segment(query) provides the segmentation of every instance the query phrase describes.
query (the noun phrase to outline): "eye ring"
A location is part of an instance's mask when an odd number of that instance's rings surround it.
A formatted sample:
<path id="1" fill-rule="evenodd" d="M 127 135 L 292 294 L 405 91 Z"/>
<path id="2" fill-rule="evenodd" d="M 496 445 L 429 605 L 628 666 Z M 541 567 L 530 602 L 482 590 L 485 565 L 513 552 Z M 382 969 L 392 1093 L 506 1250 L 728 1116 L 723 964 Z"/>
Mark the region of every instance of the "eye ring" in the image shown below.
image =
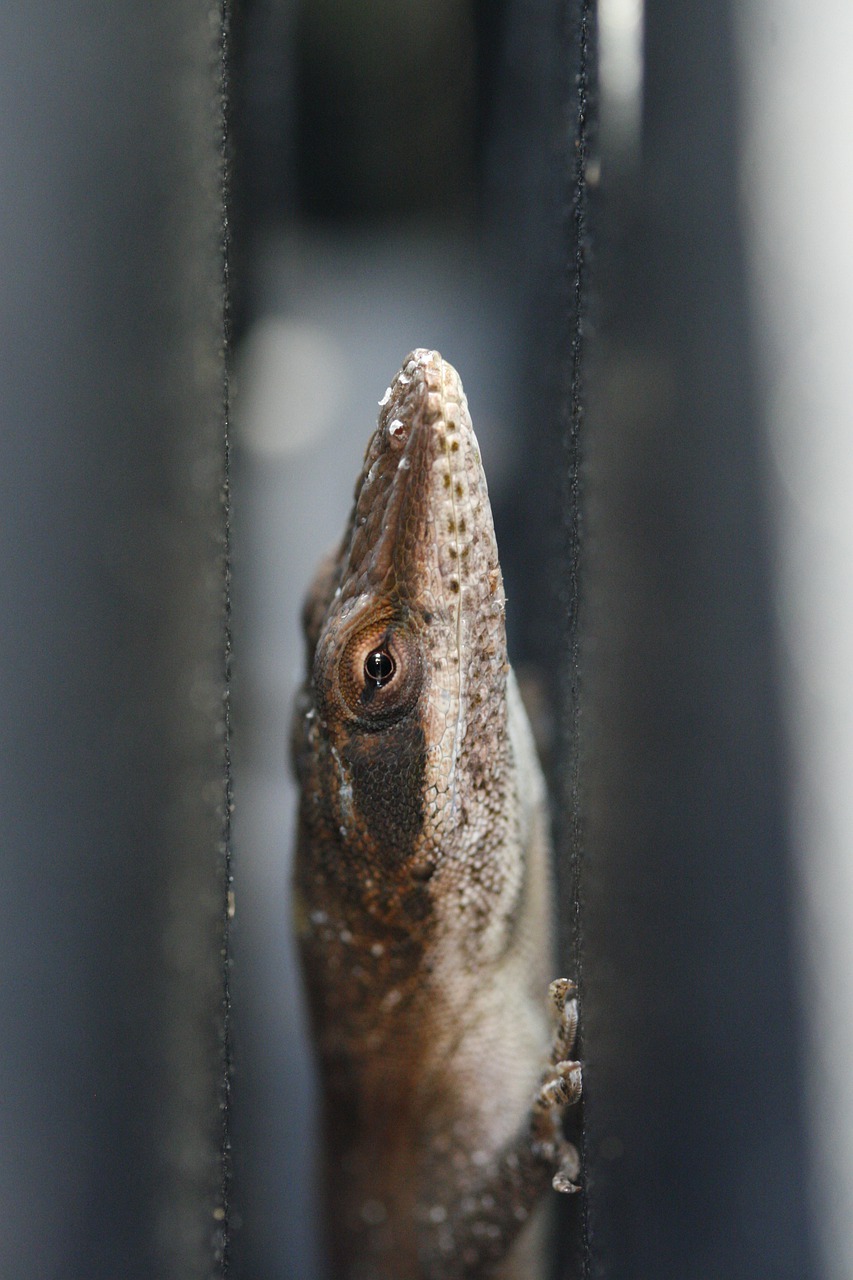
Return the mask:
<path id="1" fill-rule="evenodd" d="M 342 714 L 364 732 L 380 731 L 409 714 L 416 705 L 424 684 L 425 670 L 419 639 L 405 619 L 387 610 L 374 609 L 352 620 L 343 635 L 335 635 L 326 630 L 322 633 L 315 655 L 313 681 L 321 714 Z"/>
<path id="2" fill-rule="evenodd" d="M 364 661 L 364 677 L 368 687 L 374 689 L 381 689 L 393 679 L 396 673 L 396 662 L 387 648 L 378 647 L 367 654 Z"/>

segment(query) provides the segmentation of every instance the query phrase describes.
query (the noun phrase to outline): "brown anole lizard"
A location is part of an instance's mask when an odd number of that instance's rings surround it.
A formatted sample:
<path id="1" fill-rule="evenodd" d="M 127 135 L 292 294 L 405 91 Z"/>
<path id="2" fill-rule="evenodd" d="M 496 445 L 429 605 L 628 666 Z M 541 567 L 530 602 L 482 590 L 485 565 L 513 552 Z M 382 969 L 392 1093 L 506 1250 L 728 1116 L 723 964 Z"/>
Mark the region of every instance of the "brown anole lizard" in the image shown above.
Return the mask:
<path id="1" fill-rule="evenodd" d="M 507 658 L 504 593 L 484 472 L 459 376 L 435 351 L 415 350 L 385 394 L 339 552 L 322 566 L 304 608 L 309 671 L 295 714 L 293 752 L 301 793 L 295 875 L 297 924 L 322 1091 L 324 1204 L 334 1280 L 448 1280 L 489 1276 L 534 1280 L 544 1274 L 541 1206 L 546 1189 L 576 1190 L 577 1152 L 561 1135 L 562 1111 L 580 1095 L 580 1066 L 571 1060 L 576 1020 L 573 984 L 552 983 L 551 876 L 545 789 L 529 726 Z"/>

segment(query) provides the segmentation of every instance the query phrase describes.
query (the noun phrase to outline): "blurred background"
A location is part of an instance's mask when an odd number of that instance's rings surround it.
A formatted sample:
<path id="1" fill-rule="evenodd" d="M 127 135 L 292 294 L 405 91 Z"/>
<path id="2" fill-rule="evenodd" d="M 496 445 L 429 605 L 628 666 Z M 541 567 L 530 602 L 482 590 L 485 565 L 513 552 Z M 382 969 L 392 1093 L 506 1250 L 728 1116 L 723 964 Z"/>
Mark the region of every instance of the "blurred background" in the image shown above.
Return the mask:
<path id="1" fill-rule="evenodd" d="M 850 428 L 853 313 L 853 9 L 843 0 L 396 0 L 237 0 L 226 10 L 192 0 L 75 5 L 62 0 L 11 1 L 0 11 L 0 420 L 2 424 L 0 602 L 0 776 L 5 906 L 0 942 L 0 1275 L 30 1280 L 319 1279 L 321 1261 L 313 1196 L 315 1097 L 290 931 L 289 879 L 295 800 L 287 755 L 291 697 L 303 673 L 298 611 L 317 560 L 340 536 L 379 398 L 412 346 L 435 346 L 460 369 L 483 450 L 506 582 L 511 651 L 534 705 L 553 797 L 561 967 L 581 984 L 585 1194 L 562 1208 L 554 1275 L 625 1280 L 853 1280 L 853 445 Z"/>

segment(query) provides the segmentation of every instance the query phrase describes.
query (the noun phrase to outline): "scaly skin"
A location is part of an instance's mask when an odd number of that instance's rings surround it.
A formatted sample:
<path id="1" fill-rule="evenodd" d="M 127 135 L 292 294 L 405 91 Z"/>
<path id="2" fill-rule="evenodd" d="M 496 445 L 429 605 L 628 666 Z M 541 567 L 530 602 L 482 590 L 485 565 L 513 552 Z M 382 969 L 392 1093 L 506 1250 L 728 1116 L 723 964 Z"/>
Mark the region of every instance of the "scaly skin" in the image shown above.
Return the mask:
<path id="1" fill-rule="evenodd" d="M 356 488 L 354 509 L 337 557 L 323 565 L 304 609 L 309 673 L 294 719 L 294 759 L 302 791 L 295 875 L 297 920 L 324 1106 L 324 1189 L 331 1271 L 336 1280 L 446 1280 L 491 1276 L 535 1280 L 542 1275 L 542 1199 L 553 1176 L 559 1189 L 573 1190 L 577 1153 L 560 1138 L 560 1110 L 580 1094 L 579 1067 L 568 1061 L 575 1027 L 571 984 L 556 984 L 557 1031 L 550 1025 L 545 996 L 552 970 L 550 853 L 544 787 L 525 714 L 507 661 L 502 580 L 484 474 L 458 374 L 435 351 L 413 351 L 386 395 Z"/>

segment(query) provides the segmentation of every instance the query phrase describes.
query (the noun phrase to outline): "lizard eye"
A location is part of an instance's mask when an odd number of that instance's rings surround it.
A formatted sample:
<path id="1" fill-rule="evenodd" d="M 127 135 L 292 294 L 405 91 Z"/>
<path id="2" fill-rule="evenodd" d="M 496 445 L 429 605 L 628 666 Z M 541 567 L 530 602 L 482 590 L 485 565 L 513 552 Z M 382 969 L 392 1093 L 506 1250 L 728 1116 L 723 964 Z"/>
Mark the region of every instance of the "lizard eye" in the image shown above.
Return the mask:
<path id="1" fill-rule="evenodd" d="M 419 698 L 425 675 L 420 646 L 409 628 L 388 614 L 375 612 L 359 620 L 328 655 L 321 640 L 315 660 L 315 683 L 321 703 L 334 698 L 338 707 L 368 730 L 381 730 L 410 712 Z"/>
<path id="2" fill-rule="evenodd" d="M 378 689 L 383 687 L 394 677 L 396 670 L 396 664 L 390 653 L 385 648 L 379 648 L 370 652 L 367 656 L 364 663 L 364 674 L 368 685 Z"/>

